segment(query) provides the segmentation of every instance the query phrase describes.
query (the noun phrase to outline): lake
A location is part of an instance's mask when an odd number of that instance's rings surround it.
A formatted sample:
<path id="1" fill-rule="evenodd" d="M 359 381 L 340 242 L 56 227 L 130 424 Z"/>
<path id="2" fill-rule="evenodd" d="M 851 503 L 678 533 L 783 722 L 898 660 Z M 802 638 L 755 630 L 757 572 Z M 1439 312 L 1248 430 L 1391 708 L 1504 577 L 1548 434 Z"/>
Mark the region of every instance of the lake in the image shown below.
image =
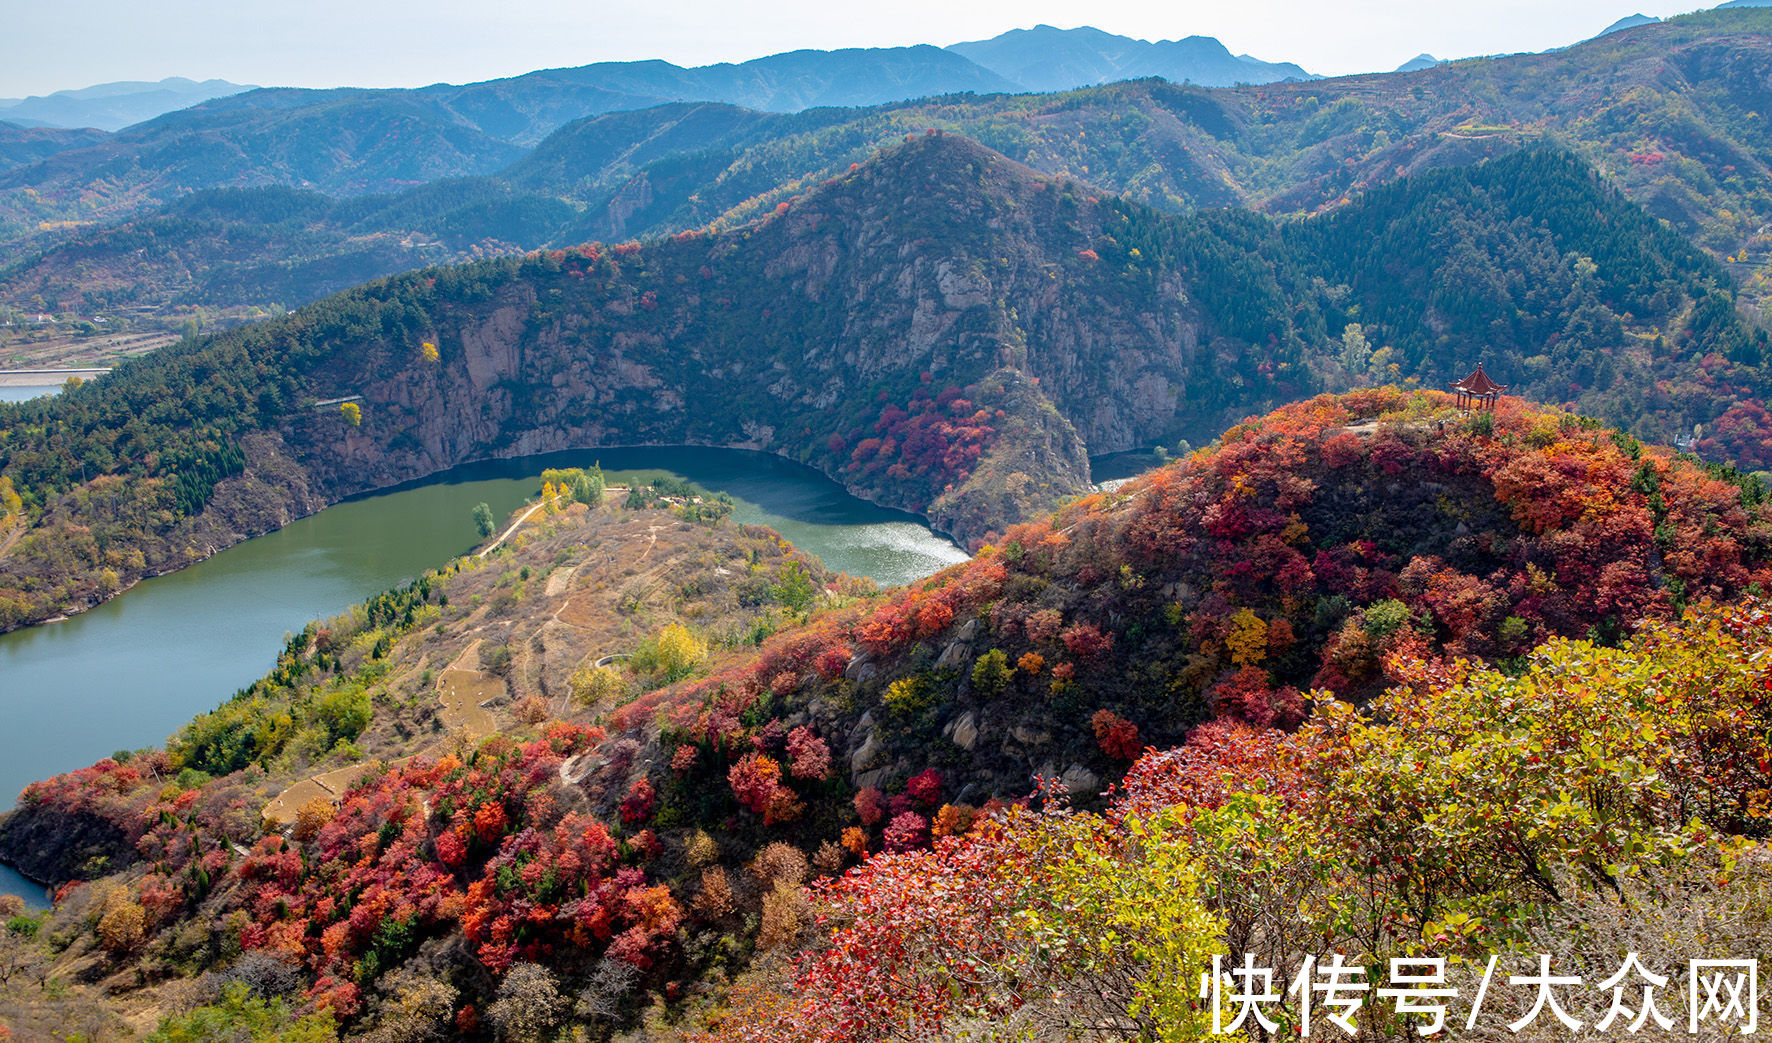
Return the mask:
<path id="1" fill-rule="evenodd" d="M 1120 483 L 1171 462 L 1175 458 L 1155 450 L 1141 449 L 1092 457 L 1090 461 L 1092 479 L 1098 486 L 1104 483 Z"/>
<path id="2" fill-rule="evenodd" d="M 422 481 L 344 502 L 169 575 L 146 580 L 124 594 L 71 620 L 0 634 L 0 708 L 9 723 L 0 738 L 0 799 L 7 807 L 30 781 L 85 766 L 118 750 L 158 745 L 192 717 L 214 707 L 270 669 L 288 634 L 469 551 L 478 543 L 470 512 L 482 500 L 501 518 L 538 493 L 542 469 L 602 463 L 614 485 L 667 472 L 735 497 L 734 521 L 768 525 L 830 567 L 893 586 L 928 575 L 967 556 L 915 516 L 861 502 L 815 471 L 764 453 L 693 448 L 624 448 L 561 453 L 469 465 Z M 0 891 L 41 895 L 9 869 L 0 876 Z"/>
<path id="3" fill-rule="evenodd" d="M 61 385 L 48 385 L 44 386 L 0 386 L 0 402 L 20 402 L 47 395 L 58 393 L 61 389 Z"/>

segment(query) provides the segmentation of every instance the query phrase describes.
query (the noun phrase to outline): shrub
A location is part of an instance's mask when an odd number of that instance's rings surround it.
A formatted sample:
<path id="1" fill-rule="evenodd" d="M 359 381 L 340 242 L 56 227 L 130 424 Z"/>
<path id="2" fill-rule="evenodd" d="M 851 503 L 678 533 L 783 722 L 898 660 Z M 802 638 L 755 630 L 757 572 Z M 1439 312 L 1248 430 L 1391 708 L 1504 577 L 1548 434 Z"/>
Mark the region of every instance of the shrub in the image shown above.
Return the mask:
<path id="1" fill-rule="evenodd" d="M 809 863 L 803 852 L 792 845 L 778 841 L 765 846 L 751 863 L 750 872 L 766 884 L 782 884 L 796 888 L 804 882 L 808 873 Z"/>
<path id="2" fill-rule="evenodd" d="M 1007 654 L 999 649 L 991 649 L 985 653 L 975 662 L 971 677 L 974 685 L 980 693 L 987 698 L 993 698 L 1000 694 L 1013 677 L 1014 668 L 1009 666 Z"/>
<path id="3" fill-rule="evenodd" d="M 551 717 L 547 701 L 537 694 L 532 693 L 519 700 L 513 708 L 513 715 L 521 723 L 532 726 L 539 724 Z"/>
<path id="4" fill-rule="evenodd" d="M 943 784 L 941 773 L 936 768 L 928 768 L 909 779 L 906 785 L 906 793 L 915 801 L 929 807 L 935 806 L 940 800 Z"/>
<path id="5" fill-rule="evenodd" d="M 736 908 L 730 884 L 724 869 L 716 866 L 703 870 L 700 887 L 693 901 L 693 908 L 697 915 L 709 920 L 717 919 L 731 914 Z"/>
<path id="6" fill-rule="evenodd" d="M 806 726 L 798 726 L 788 734 L 786 746 L 791 761 L 789 770 L 794 777 L 809 781 L 822 781 L 828 777 L 831 769 L 831 758 L 827 744 Z"/>

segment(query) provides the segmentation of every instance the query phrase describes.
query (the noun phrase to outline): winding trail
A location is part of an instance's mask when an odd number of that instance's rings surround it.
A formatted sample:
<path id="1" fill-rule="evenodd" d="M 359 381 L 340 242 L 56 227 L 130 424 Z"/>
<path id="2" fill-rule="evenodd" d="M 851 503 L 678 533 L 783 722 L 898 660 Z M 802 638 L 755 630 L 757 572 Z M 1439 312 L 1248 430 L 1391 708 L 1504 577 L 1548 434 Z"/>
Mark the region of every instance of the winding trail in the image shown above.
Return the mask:
<path id="1" fill-rule="evenodd" d="M 477 553 L 477 557 L 484 558 L 495 550 L 536 512 L 544 506 L 545 500 L 532 506 L 520 516 L 486 548 Z"/>
<path id="2" fill-rule="evenodd" d="M 513 534 L 533 515 L 547 504 L 547 500 L 540 500 L 521 515 L 489 545 L 478 553 L 477 557 L 484 558 L 495 550 Z M 616 493 L 627 493 L 628 489 L 624 487 L 605 487 L 605 496 Z M 570 494 L 562 493 L 555 497 L 554 503 L 568 498 Z"/>
<path id="3" fill-rule="evenodd" d="M 439 716 L 448 730 L 445 736 L 417 753 L 389 762 L 391 766 L 401 766 L 420 756 L 434 756 L 458 740 L 478 741 L 497 731 L 495 717 L 481 704 L 502 693 L 504 682 L 481 671 L 477 666 L 481 638 L 468 645 L 442 673 L 435 687 L 441 707 Z M 266 804 L 260 816 L 268 830 L 292 825 L 301 807 L 315 799 L 329 800 L 335 805 L 364 771 L 381 763 L 378 759 L 369 759 L 309 777 L 290 786 Z M 469 656 L 476 665 L 468 667 Z"/>

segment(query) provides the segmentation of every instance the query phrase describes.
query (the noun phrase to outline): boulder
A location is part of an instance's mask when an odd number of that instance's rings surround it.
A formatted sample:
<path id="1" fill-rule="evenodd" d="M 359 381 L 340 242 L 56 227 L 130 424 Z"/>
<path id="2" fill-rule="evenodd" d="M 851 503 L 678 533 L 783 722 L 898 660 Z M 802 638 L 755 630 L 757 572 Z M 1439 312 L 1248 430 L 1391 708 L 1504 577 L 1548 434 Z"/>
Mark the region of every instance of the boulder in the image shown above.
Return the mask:
<path id="1" fill-rule="evenodd" d="M 977 715 L 972 711 L 967 711 L 948 725 L 944 730 L 944 734 L 959 747 L 968 751 L 972 751 L 978 738 Z"/>

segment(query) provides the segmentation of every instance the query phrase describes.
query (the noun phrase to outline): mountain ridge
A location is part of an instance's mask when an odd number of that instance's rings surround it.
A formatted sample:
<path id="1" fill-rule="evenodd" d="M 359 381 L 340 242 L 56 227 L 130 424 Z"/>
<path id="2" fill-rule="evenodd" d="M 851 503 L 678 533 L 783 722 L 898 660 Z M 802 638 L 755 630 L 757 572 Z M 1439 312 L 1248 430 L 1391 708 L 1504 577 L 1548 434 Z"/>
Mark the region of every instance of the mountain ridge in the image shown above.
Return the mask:
<path id="1" fill-rule="evenodd" d="M 1244 55 L 1235 56 L 1216 38 L 1196 36 L 1154 42 L 1115 35 L 1085 25 L 1065 31 L 1043 23 L 1030 29 L 1014 29 L 989 39 L 951 44 L 947 48 L 1029 90 L 1043 92 L 1062 91 L 1114 81 L 1159 76 L 1172 82 L 1224 87 L 1289 79 L 1315 79 L 1296 64 L 1263 62 Z"/>
<path id="2" fill-rule="evenodd" d="M 171 77 L 158 81 L 118 81 L 23 98 L 0 100 L 0 120 L 26 125 L 113 131 L 201 102 L 255 89 L 254 85 L 242 85 L 219 79 L 196 81 L 183 77 Z"/>

